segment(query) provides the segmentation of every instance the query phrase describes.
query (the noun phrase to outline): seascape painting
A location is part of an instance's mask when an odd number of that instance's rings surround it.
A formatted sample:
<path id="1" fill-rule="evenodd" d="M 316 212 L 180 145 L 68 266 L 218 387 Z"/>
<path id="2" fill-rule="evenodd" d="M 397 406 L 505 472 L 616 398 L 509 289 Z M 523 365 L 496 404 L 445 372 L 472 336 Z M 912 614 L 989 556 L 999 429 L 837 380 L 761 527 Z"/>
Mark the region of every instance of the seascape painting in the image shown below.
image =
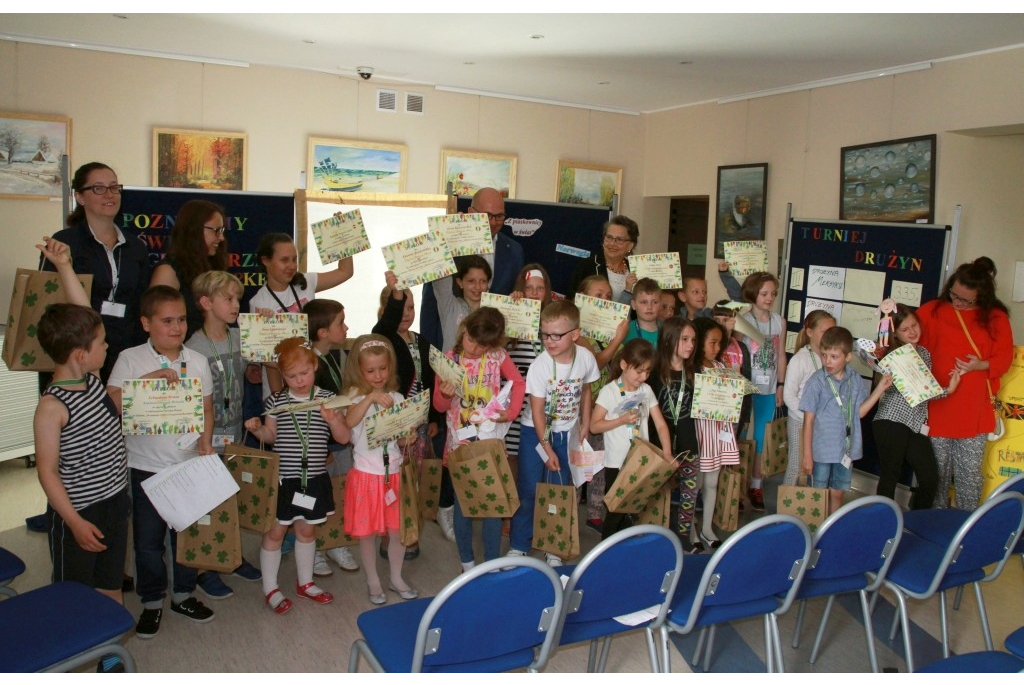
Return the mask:
<path id="1" fill-rule="evenodd" d="M 60 198 L 63 179 L 61 172 L 61 158 L 70 148 L 71 122 L 70 118 L 8 112 L 0 112 L 0 196 L 27 199 Z"/>
<path id="2" fill-rule="evenodd" d="M 307 164 L 307 189 L 316 191 L 347 192 L 401 193 L 405 191 L 406 160 L 406 146 L 331 139 L 310 138 Z"/>
<path id="3" fill-rule="evenodd" d="M 450 182 L 453 194 L 463 196 L 471 196 L 484 187 L 496 188 L 504 198 L 515 198 L 517 156 L 454 150 L 442 150 L 442 168 L 440 193 L 446 193 Z"/>

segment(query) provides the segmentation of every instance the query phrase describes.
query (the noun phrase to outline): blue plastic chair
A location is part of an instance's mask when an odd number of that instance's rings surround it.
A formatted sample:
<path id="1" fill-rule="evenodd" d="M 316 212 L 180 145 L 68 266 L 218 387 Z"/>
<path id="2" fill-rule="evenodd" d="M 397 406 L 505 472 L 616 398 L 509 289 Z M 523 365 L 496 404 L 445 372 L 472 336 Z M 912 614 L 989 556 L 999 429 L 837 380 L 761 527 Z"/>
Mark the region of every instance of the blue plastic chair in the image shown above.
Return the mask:
<path id="1" fill-rule="evenodd" d="M 981 651 L 944 658 L 928 664 L 920 669 L 917 673 L 929 673 L 934 674 L 947 673 L 989 673 L 993 674 L 1002 673 L 1019 673 L 1024 671 L 1024 659 L 1001 651 Z"/>
<path id="2" fill-rule="evenodd" d="M 1006 639 L 1004 645 L 1009 652 L 1019 657 L 1024 658 L 1024 625 L 1010 634 Z"/>
<path id="3" fill-rule="evenodd" d="M 987 650 L 992 651 L 992 641 L 980 583 L 990 581 L 998 577 L 1012 552 L 1024 526 L 1024 496 L 1014 492 L 1006 492 L 987 500 L 966 519 L 947 546 L 933 543 L 905 529 L 883 585 L 894 591 L 899 607 L 889 636 L 893 640 L 897 626 L 902 624 L 907 672 L 913 672 L 914 667 L 906 598 L 925 600 L 937 593 L 940 599 L 940 615 L 944 658 L 950 656 L 945 590 L 973 583 L 978 606 L 980 621 Z M 996 565 L 986 574 L 985 567 Z M 871 603 L 877 600 L 877 592 Z"/>
<path id="4" fill-rule="evenodd" d="M 402 673 L 414 672 L 501 672 L 523 668 L 533 672 L 543 668 L 552 651 L 563 606 L 563 591 L 560 579 L 550 566 L 532 557 L 504 557 L 486 562 L 457 577 L 436 596 L 385 606 L 362 613 L 356 621 L 363 637 L 354 641 L 350 653 L 349 672 L 356 672 L 362 655 L 376 672 Z"/>
<path id="5" fill-rule="evenodd" d="M 19 557 L 0 546 L 0 595 L 9 597 L 13 597 L 18 594 L 14 589 L 10 587 L 10 583 L 24 572 L 26 568 L 24 563 Z"/>
<path id="6" fill-rule="evenodd" d="M 118 602 L 83 584 L 63 581 L 25 592 L 0 603 L 0 672 L 65 672 L 109 654 L 120 656 L 126 672 L 135 672 L 135 662 L 125 647 L 120 644 L 124 636 L 133 632 L 135 624 L 133 616 Z"/>
<path id="7" fill-rule="evenodd" d="M 688 634 L 697 628 L 701 629 L 693 661 L 697 665 L 703 652 L 704 659 L 703 670 L 710 669 L 715 624 L 763 615 L 767 672 L 784 672 L 777 617 L 789 609 L 806 569 L 811 551 L 811 537 L 806 525 L 794 516 L 770 515 L 748 524 L 728 538 L 713 555 L 687 555 L 667 620 L 659 628 L 662 670 L 670 672 L 669 632 Z M 653 626 L 646 629 L 653 633 Z"/>
<path id="8" fill-rule="evenodd" d="M 878 496 L 868 496 L 848 503 L 829 517 L 818 530 L 813 540 L 810 561 L 796 595 L 799 606 L 797 622 L 792 647 L 798 647 L 808 598 L 827 596 L 827 602 L 819 626 L 809 662 L 815 663 L 835 596 L 855 592 L 859 593 L 872 672 L 878 673 L 878 666 L 868 600 L 868 593 L 876 591 L 883 581 L 902 534 L 902 512 L 892 500 Z"/>
<path id="9" fill-rule="evenodd" d="M 682 570 L 683 560 L 682 548 L 677 536 L 666 528 L 653 525 L 639 525 L 622 530 L 594 547 L 577 565 L 558 568 L 556 572 L 570 577 L 565 587 L 565 609 L 558 633 L 559 646 L 591 641 L 587 672 L 604 672 L 613 635 L 661 624 L 665 619 Z M 636 625 L 628 625 L 615 621 L 616 617 L 652 608 L 659 609 L 656 617 Z M 647 642 L 652 672 L 659 672 L 658 658 L 652 633 L 647 633 Z M 601 647 L 599 660 L 598 649 L 599 642 Z"/>

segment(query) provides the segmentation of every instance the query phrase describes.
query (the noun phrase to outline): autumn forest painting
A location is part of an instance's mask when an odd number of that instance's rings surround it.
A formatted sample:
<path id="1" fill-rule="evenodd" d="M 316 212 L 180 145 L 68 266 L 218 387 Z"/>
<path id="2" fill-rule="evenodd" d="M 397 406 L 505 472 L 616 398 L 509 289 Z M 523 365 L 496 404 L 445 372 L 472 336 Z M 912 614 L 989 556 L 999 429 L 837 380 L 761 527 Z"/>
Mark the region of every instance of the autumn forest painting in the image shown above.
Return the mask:
<path id="1" fill-rule="evenodd" d="M 153 185 L 157 187 L 188 188 L 227 190 L 244 190 L 246 186 L 246 134 L 233 133 L 161 129 L 154 129 L 154 154 Z"/>

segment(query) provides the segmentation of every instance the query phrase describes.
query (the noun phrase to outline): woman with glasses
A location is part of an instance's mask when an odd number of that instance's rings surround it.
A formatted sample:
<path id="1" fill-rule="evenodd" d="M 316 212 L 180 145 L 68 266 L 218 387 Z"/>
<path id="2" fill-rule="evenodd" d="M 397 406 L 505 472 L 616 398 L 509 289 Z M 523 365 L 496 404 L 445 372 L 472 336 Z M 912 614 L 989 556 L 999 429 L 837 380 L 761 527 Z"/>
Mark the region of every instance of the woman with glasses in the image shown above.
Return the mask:
<path id="1" fill-rule="evenodd" d="M 180 291 L 185 298 L 188 330 L 187 338 L 203 326 L 204 315 L 191 291 L 193 280 L 199 275 L 211 270 L 226 271 L 228 264 L 227 245 L 225 235 L 225 210 L 212 202 L 201 200 L 190 200 L 183 205 L 176 216 L 165 258 L 153 271 L 150 285 L 167 285 Z"/>
<path id="2" fill-rule="evenodd" d="M 607 277 L 612 288 L 612 299 L 629 304 L 631 290 L 637 279 L 635 275 L 629 272 L 626 257 L 631 254 L 637 243 L 639 236 L 639 228 L 637 222 L 623 215 L 617 215 L 604 226 L 602 248 L 600 252 L 579 261 L 572 277 L 570 292 L 576 293 L 580 283 L 589 276 L 602 275 Z"/>
<path id="3" fill-rule="evenodd" d="M 67 228 L 52 236 L 70 247 L 76 273 L 93 275 L 90 294 L 92 307 L 102 315 L 108 346 L 106 359 L 99 374 L 105 384 L 121 350 L 141 344 L 146 339 L 141 327 L 138 305 L 142 293 L 148 288 L 150 276 L 149 252 L 144 239 L 133 228 L 116 226 L 120 211 L 122 187 L 113 169 L 101 162 L 90 162 L 78 168 L 71 181 L 77 207 L 67 217 Z M 53 270 L 53 266 L 45 260 L 42 270 Z"/>
<path id="4" fill-rule="evenodd" d="M 947 507 L 947 493 L 951 478 L 955 485 L 957 508 L 973 511 L 979 504 L 982 482 L 981 467 L 987 434 L 995 428 L 992 399 L 999 390 L 1000 379 L 1010 366 L 1013 352 L 1013 342 L 1007 307 L 995 296 L 995 264 L 987 257 L 980 257 L 972 263 L 960 265 L 947 282 L 939 298 L 923 305 L 916 314 L 922 328 L 920 343 L 932 352 L 933 375 L 943 384 L 953 370 L 961 372 L 960 384 L 955 394 L 930 400 L 926 428 L 931 439 L 939 471 L 939 480 L 935 508 Z"/>

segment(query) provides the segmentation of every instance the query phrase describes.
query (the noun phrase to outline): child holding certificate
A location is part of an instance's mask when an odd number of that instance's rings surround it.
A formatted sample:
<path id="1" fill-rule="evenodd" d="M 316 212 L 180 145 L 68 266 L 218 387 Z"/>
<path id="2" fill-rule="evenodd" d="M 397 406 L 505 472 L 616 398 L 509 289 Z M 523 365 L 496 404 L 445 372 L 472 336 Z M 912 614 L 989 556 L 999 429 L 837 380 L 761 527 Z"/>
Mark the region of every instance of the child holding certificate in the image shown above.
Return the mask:
<path id="1" fill-rule="evenodd" d="M 359 539 L 362 564 L 366 574 L 370 603 L 380 605 L 388 602 L 376 568 L 377 536 L 388 533 L 389 588 L 404 600 L 416 599 L 418 592 L 410 587 L 402 577 L 402 569 L 406 550 L 400 538 L 400 473 L 403 457 L 400 447 L 412 442 L 413 437 L 388 441 L 382 446 L 370 447 L 366 436 L 366 417 L 387 408 L 404 399 L 397 391 L 397 363 L 394 350 L 385 337 L 375 334 L 357 337 L 349 354 L 343 379 L 354 404 L 346 408 L 345 423 L 351 430 L 354 464 L 347 477 L 345 496 L 344 523 L 346 533 Z"/>
<path id="2" fill-rule="evenodd" d="M 844 327 L 833 327 L 824 333 L 820 341 L 822 368 L 814 373 L 806 384 L 799 408 L 804 412 L 801 472 L 812 475 L 812 487 L 829 489 L 829 515 L 841 506 L 844 492 L 850 488 L 852 476 L 852 463 L 863 456 L 861 421 L 892 383 L 892 376 L 887 373 L 869 395 L 864 381 L 848 364 L 852 358 L 853 340 L 851 333 Z"/>
<path id="3" fill-rule="evenodd" d="M 663 324 L 657 349 L 658 355 L 657 368 L 650 377 L 650 383 L 669 428 L 671 455 L 680 457 L 679 480 L 679 502 L 677 523 L 679 536 L 688 539 L 693 518 L 699 475 L 696 425 L 691 413 L 694 368 L 693 364 L 697 333 L 692 323 L 683 317 L 672 317 Z"/>
<path id="4" fill-rule="evenodd" d="M 331 438 L 342 444 L 350 440 L 350 431 L 337 411 L 321 408 L 317 410 L 304 410 L 265 416 L 265 423 L 261 424 L 259 416 L 245 422 L 246 429 L 264 443 L 272 443 L 280 458 L 280 478 L 277 507 L 277 525 L 262 536 L 260 556 L 266 605 L 277 614 L 285 614 L 293 604 L 278 588 L 278 576 L 281 560 L 281 546 L 289 527 L 293 525 L 296 539 L 294 549 L 297 573 L 297 595 L 320 604 L 330 603 L 334 596 L 315 585 L 313 577 L 315 542 L 315 525 L 324 522 L 335 510 L 331 479 L 326 470 L 327 446 Z M 286 387 L 268 398 L 264 406 L 268 411 L 282 406 L 332 398 L 335 394 L 315 386 L 315 372 L 318 362 L 317 357 L 304 338 L 287 338 L 274 347 L 278 365 Z"/>
<path id="5" fill-rule="evenodd" d="M 150 337 L 145 344 L 123 350 L 115 363 L 106 388 L 120 415 L 122 411 L 122 381 L 134 379 L 162 379 L 174 384 L 184 378 L 199 378 L 203 392 L 204 430 L 201 434 L 164 434 L 130 435 L 125 437 L 132 492 L 133 541 L 136 564 L 136 590 L 143 608 L 136 630 L 138 638 L 153 638 L 161 623 L 163 600 L 167 593 L 168 575 L 165 563 L 165 539 L 168 533 L 168 526 L 152 504 L 142 485 L 143 481 L 165 468 L 176 465 L 193 456 L 213 454 L 212 437 L 214 424 L 212 376 L 205 356 L 191 351 L 183 346 L 187 328 L 184 298 L 179 290 L 163 284 L 148 288 L 140 300 L 141 324 Z M 197 581 L 197 571 L 174 562 L 170 611 L 195 622 L 207 622 L 213 619 L 214 612 L 193 596 Z M 176 557 L 176 535 L 171 535 L 171 559 Z"/>
<path id="6" fill-rule="evenodd" d="M 716 549 L 722 544 L 713 531 L 712 520 L 721 466 L 739 465 L 739 455 L 733 423 L 710 419 L 696 419 L 696 428 L 699 451 L 700 488 L 704 505 L 701 530 L 699 536 L 695 526 L 691 527 L 690 538 L 694 551 L 701 551 L 705 548 Z M 719 360 L 722 342 L 727 334 L 725 328 L 711 318 L 702 317 L 693 322 L 698 335 L 695 350 L 694 367 L 698 372 L 711 368 L 725 368 L 724 364 Z"/>
<path id="7" fill-rule="evenodd" d="M 799 408 L 804 389 L 812 374 L 821 368 L 821 354 L 820 341 L 825 332 L 836 325 L 836 319 L 825 310 L 815 310 L 807 313 L 795 344 L 796 351 L 789 361 L 784 390 L 784 399 L 789 411 L 787 424 L 788 448 L 788 462 L 784 483 L 788 485 L 796 485 L 800 471 L 800 456 L 802 440 L 803 413 Z"/>
<path id="8" fill-rule="evenodd" d="M 671 459 L 669 430 L 652 389 L 645 381 L 656 367 L 657 355 L 653 346 L 645 340 L 631 340 L 618 352 L 612 364 L 611 380 L 599 393 L 590 421 L 591 433 L 604 433 L 606 479 L 614 482 L 634 439 L 648 439 L 648 417 L 653 421 L 666 459 Z M 602 527 L 602 539 L 606 539 L 628 525 L 629 515 L 608 511 Z"/>
<path id="9" fill-rule="evenodd" d="M 479 439 L 482 422 L 513 422 L 521 411 L 525 389 L 525 382 L 504 348 L 504 318 L 498 310 L 490 307 L 483 307 L 468 315 L 460 326 L 456 346 L 444 354 L 466 369 L 463 391 L 459 394 L 451 383 L 441 382 L 434 388 L 433 408 L 447 413 L 447 437 L 444 458 L 461 444 Z M 455 536 L 463 571 L 475 567 L 472 520 L 465 516 L 456 497 L 454 522 Z M 502 518 L 484 518 L 482 522 L 485 562 L 500 556 L 500 545 Z M 506 381 L 512 382 L 508 408 L 495 407 L 495 399 Z"/>
<path id="10" fill-rule="evenodd" d="M 938 468 L 931 441 L 928 436 L 928 399 L 912 408 L 895 386 L 884 391 L 872 424 L 872 428 L 880 460 L 880 474 L 876 494 L 894 499 L 896 486 L 906 461 L 916 475 L 917 485 L 911 500 L 911 509 L 924 509 L 932 506 L 939 482 Z M 896 304 L 890 315 L 892 319 L 891 334 L 895 339 L 895 344 L 891 346 L 890 353 L 903 345 L 912 344 L 930 372 L 932 366 L 931 355 L 928 349 L 918 343 L 921 337 L 921 326 L 915 313 L 904 304 Z M 960 381 L 960 374 L 955 368 L 950 374 L 949 384 L 942 396 L 947 396 L 955 391 Z"/>

